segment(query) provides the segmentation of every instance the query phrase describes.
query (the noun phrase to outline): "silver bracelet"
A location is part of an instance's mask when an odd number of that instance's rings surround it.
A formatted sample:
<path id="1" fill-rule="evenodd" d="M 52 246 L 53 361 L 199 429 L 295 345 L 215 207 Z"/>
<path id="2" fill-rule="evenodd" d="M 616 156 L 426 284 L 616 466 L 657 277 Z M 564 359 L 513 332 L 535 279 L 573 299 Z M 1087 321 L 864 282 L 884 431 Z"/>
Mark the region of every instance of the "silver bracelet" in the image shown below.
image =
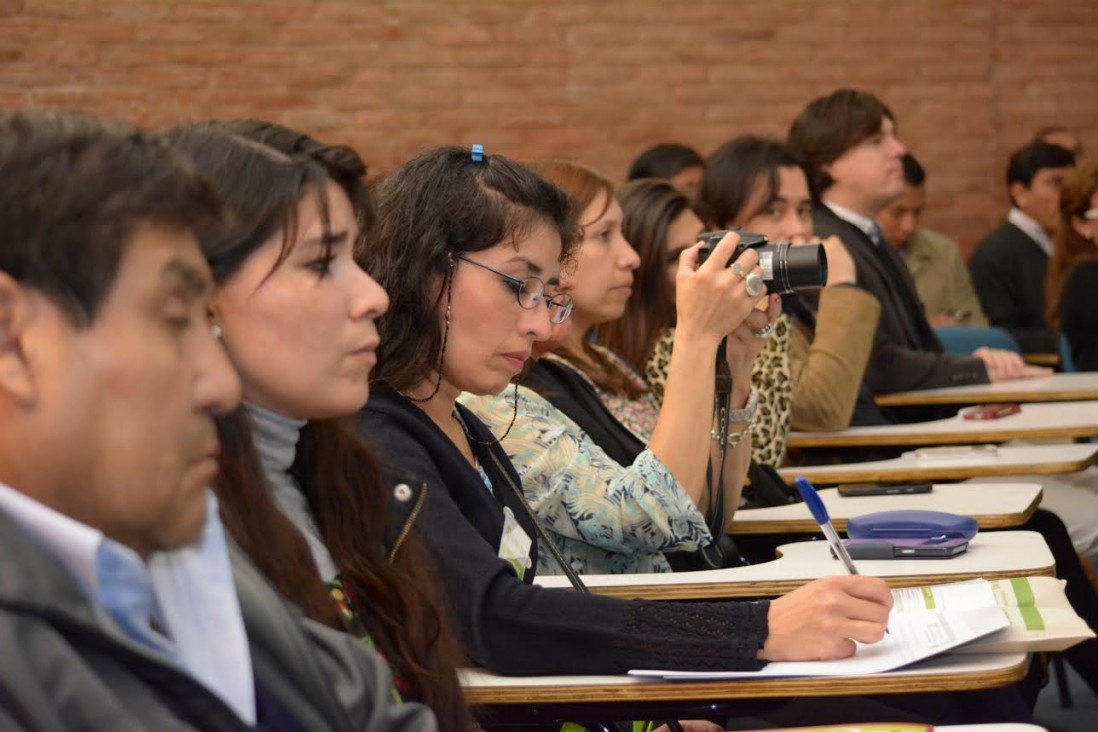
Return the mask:
<path id="1" fill-rule="evenodd" d="M 744 438 L 751 435 L 756 422 L 758 399 L 758 391 L 753 387 L 747 403 L 743 409 L 733 410 L 720 409 L 717 416 L 718 426 L 711 431 L 711 438 L 716 441 L 722 449 L 738 446 Z M 727 433 L 728 424 L 737 422 L 747 423 L 742 431 L 731 434 Z"/>
<path id="2" fill-rule="evenodd" d="M 716 430 L 713 431 L 712 436 L 714 440 L 719 444 L 722 449 L 733 448 L 737 447 L 744 439 L 750 436 L 753 432 L 754 423 L 752 422 L 747 424 L 742 431 L 725 435 L 725 439 L 722 442 Z"/>

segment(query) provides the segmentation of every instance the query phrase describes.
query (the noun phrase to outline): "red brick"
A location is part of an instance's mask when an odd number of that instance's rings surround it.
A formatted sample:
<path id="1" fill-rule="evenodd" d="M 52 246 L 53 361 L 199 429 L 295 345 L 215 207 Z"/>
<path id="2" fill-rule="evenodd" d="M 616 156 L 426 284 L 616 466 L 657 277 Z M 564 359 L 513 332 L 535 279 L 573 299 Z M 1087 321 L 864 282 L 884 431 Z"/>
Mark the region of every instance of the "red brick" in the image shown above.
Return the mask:
<path id="1" fill-rule="evenodd" d="M 66 35 L 71 34 L 71 38 L 78 39 L 80 43 L 92 43 L 130 41 L 135 37 L 136 24 L 127 20 L 105 21 L 81 21 L 66 21 L 64 29 Z"/>
<path id="2" fill-rule="evenodd" d="M 899 116 L 901 133 L 927 166 L 933 180 L 928 220 L 969 245 L 1001 219 L 1005 206 L 1000 179 L 1006 156 L 1042 125 L 1060 122 L 1078 130 L 1089 148 L 1098 149 L 1098 56 L 1093 52 L 1098 6 L 1087 0 L 936 0 L 929 2 L 770 0 L 705 1 L 667 0 L 513 2 L 458 0 L 240 0 L 37 0 L 0 0 L 0 101 L 9 105 L 78 107 L 157 126 L 207 116 L 263 115 L 367 147 L 374 172 L 436 143 L 481 141 L 520 156 L 566 153 L 618 177 L 638 150 L 658 140 L 677 139 L 708 151 L 730 136 L 747 131 L 780 136 L 807 101 L 840 85 L 877 91 Z"/>
<path id="3" fill-rule="evenodd" d="M 12 17 L 21 13 L 25 10 L 25 0 L 0 0 L 0 18 Z"/>

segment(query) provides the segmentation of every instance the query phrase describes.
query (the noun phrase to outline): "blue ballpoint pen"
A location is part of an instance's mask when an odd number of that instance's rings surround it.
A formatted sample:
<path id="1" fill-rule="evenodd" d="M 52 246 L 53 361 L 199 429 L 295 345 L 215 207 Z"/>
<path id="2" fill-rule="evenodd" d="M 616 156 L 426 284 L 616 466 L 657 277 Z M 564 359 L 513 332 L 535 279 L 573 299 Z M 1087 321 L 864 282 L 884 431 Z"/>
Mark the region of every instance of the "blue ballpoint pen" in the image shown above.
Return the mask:
<path id="1" fill-rule="evenodd" d="M 835 554 L 843 563 L 850 574 L 855 575 L 859 574 L 845 546 L 840 539 L 832 524 L 825 506 L 814 487 L 805 477 L 797 476 L 794 483 L 799 492 L 832 548 Z"/>

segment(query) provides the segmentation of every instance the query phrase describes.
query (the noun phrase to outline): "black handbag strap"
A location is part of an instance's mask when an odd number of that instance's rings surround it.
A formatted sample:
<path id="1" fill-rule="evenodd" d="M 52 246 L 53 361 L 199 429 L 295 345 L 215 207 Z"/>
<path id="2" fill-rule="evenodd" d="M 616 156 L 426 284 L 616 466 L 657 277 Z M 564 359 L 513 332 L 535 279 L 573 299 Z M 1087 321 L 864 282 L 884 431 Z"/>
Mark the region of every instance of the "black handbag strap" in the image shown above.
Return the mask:
<path id="1" fill-rule="evenodd" d="M 538 536 L 540 543 L 546 547 L 576 591 L 583 592 L 590 592 L 586 586 L 562 555 L 555 543 L 544 528 L 529 506 L 522 491 L 512 480 L 492 450 L 488 450 L 489 453 L 499 472 L 504 478 L 522 509 L 533 525 Z"/>

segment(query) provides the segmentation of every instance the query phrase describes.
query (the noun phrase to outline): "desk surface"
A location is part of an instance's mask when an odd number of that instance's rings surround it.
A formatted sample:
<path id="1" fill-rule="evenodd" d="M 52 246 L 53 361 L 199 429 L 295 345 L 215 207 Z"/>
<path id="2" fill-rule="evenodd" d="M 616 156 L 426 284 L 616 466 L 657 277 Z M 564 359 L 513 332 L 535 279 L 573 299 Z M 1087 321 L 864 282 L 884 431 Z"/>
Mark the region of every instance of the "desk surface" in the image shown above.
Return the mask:
<path id="1" fill-rule="evenodd" d="M 627 676 L 579 676 L 501 677 L 475 668 L 460 671 L 467 702 L 474 705 L 588 704 L 672 701 L 676 702 L 805 696 L 813 697 L 965 690 L 998 687 L 1015 683 L 1023 677 L 1027 663 L 1027 654 L 941 655 L 896 671 L 862 676 L 824 677 L 771 678 L 694 682 L 670 682 Z"/>
<path id="2" fill-rule="evenodd" d="M 986 723 L 982 724 L 948 725 L 934 725 L 935 732 L 1048 732 L 1047 728 L 1037 725 L 1022 723 Z"/>
<path id="3" fill-rule="evenodd" d="M 915 451 L 908 451 L 896 459 L 834 465 L 824 465 L 784 468 L 778 471 L 788 481 L 801 474 L 814 483 L 826 485 L 860 482 L 899 482 L 903 481 L 926 482 L 938 480 L 958 480 L 977 477 L 1032 475 L 1047 475 L 1078 472 L 1092 465 L 1098 457 L 1098 445 L 1089 443 L 1065 443 L 1048 445 L 1000 445 L 994 455 L 976 453 L 948 458 L 919 458 Z"/>
<path id="4" fill-rule="evenodd" d="M 1098 436 L 1098 403 L 1087 401 L 1076 402 L 1036 403 L 1024 404 L 1019 413 L 994 420 L 965 420 L 959 415 L 944 419 L 905 424 L 867 427 L 853 427 L 834 432 L 791 432 L 787 445 L 792 448 L 954 444 L 960 444 L 1085 437 Z"/>
<path id="5" fill-rule="evenodd" d="M 1037 508 L 1041 498 L 1041 486 L 1037 484 L 1007 483 L 935 485 L 930 493 L 921 494 L 841 497 L 834 488 L 818 491 L 837 530 L 844 531 L 848 518 L 879 511 L 896 510 L 934 510 L 970 516 L 976 519 L 981 529 L 1016 527 L 1026 522 Z M 806 532 L 818 532 L 819 528 L 803 503 L 737 511 L 729 529 L 729 534 L 764 534 Z"/>
<path id="6" fill-rule="evenodd" d="M 1089 400 L 1098 399 L 1098 372 L 1078 372 L 1074 373 L 1057 373 L 1030 379 L 1022 379 L 985 384 L 942 388 L 894 393 L 877 397 L 877 403 L 886 406 L 897 406 L 943 404 L 970 404 L 988 402 L 1039 402 Z"/>
<path id="7" fill-rule="evenodd" d="M 842 573 L 841 563 L 831 557 L 827 543 L 822 540 L 786 544 L 778 547 L 779 559 L 746 567 L 679 573 L 619 575 L 583 575 L 583 581 L 592 592 L 619 597 L 664 600 L 772 597 L 784 594 L 819 577 Z M 858 568 L 862 573 L 883 578 L 891 587 L 906 587 L 979 578 L 1011 578 L 1038 575 L 1051 576 L 1054 572 L 1054 560 L 1042 536 L 1030 531 L 980 532 L 972 541 L 966 553 L 947 559 L 858 560 Z M 571 588 L 567 578 L 561 575 L 537 577 L 535 583 L 546 587 Z"/>

